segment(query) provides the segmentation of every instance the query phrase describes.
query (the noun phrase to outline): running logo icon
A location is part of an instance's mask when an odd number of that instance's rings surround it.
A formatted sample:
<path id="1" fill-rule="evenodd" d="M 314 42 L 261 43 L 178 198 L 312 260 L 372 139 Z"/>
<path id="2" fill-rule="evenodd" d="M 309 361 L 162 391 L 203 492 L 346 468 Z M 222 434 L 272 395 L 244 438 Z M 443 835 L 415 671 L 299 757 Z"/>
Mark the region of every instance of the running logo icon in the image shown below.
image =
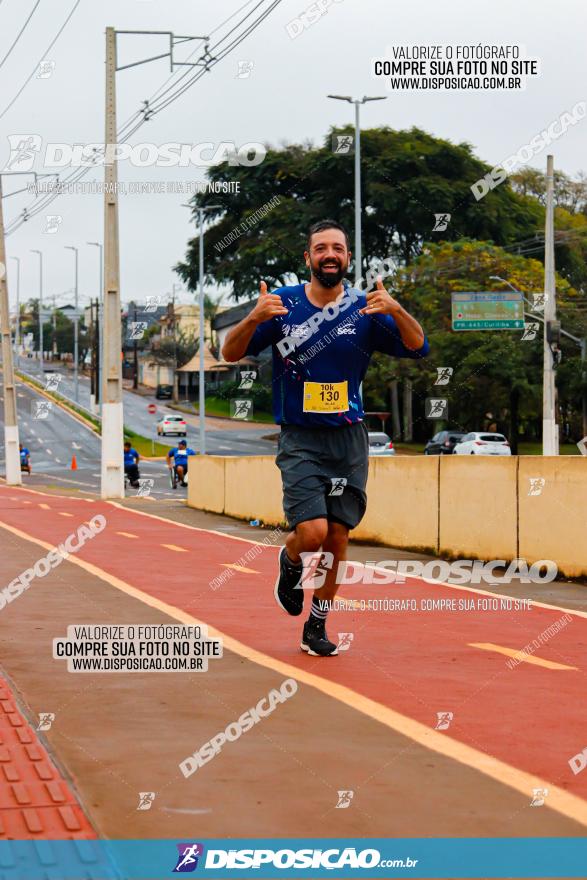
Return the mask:
<path id="1" fill-rule="evenodd" d="M 332 151 L 337 154 L 350 154 L 354 153 L 354 135 L 332 135 Z"/>
<path id="2" fill-rule="evenodd" d="M 541 495 L 546 482 L 545 478 L 539 477 L 529 477 L 530 487 L 528 492 L 528 496 L 537 496 Z"/>
<path id="3" fill-rule="evenodd" d="M 43 233 L 48 234 L 56 234 L 62 222 L 62 215 L 46 215 L 46 224 Z"/>
<path id="4" fill-rule="evenodd" d="M 35 159 L 41 148 L 42 144 L 42 139 L 40 135 L 23 134 L 21 135 L 9 135 L 10 155 L 6 165 L 2 170 L 6 172 L 17 170 L 22 172 L 31 171 L 34 165 Z"/>
<path id="5" fill-rule="evenodd" d="M 437 367 L 437 378 L 433 384 L 437 386 L 442 385 L 448 385 L 453 374 L 453 367 Z"/>
<path id="6" fill-rule="evenodd" d="M 531 310 L 535 312 L 543 312 L 545 307 L 546 299 L 546 293 L 533 293 L 533 304 Z"/>
<path id="7" fill-rule="evenodd" d="M 339 652 L 343 651 L 347 651 L 350 649 L 352 640 L 354 639 L 354 633 L 350 632 L 339 632 L 338 635 L 339 640 L 337 647 Z"/>
<path id="8" fill-rule="evenodd" d="M 354 791 L 352 790 L 337 791 L 338 797 L 338 801 L 335 808 L 338 809 L 344 809 L 350 807 L 352 799 L 354 795 Z"/>
<path id="9" fill-rule="evenodd" d="M 156 795 L 156 792 L 139 792 L 139 803 L 136 809 L 140 811 L 150 810 Z"/>
<path id="10" fill-rule="evenodd" d="M 425 401 L 425 417 L 431 419 L 437 419 L 446 418 L 448 413 L 448 399 L 441 399 L 427 398 Z"/>
<path id="11" fill-rule="evenodd" d="M 255 370 L 251 370 L 249 371 L 242 371 L 240 374 L 240 378 L 239 389 L 248 390 L 252 388 L 254 380 L 256 379 L 257 374 Z"/>
<path id="12" fill-rule="evenodd" d="M 524 342 L 526 340 L 530 341 L 535 339 L 537 335 L 539 327 L 539 322 L 524 322 L 524 328 L 523 333 L 521 338 Z"/>
<path id="13" fill-rule="evenodd" d="M 328 492 L 329 496 L 340 496 L 342 495 L 347 484 L 347 478 L 338 478 L 334 477 L 336 478 L 331 478 L 331 489 L 329 493 Z"/>
<path id="14" fill-rule="evenodd" d="M 435 729 L 438 730 L 444 730 L 448 729 L 452 720 L 455 714 L 451 712 L 437 712 L 437 723 Z"/>
<path id="15" fill-rule="evenodd" d="M 435 223 L 432 231 L 444 231 L 447 229 L 451 219 L 451 214 L 447 213 L 441 213 L 439 214 L 435 213 Z"/>
<path id="16" fill-rule="evenodd" d="M 186 873 L 195 871 L 198 865 L 198 862 L 204 851 L 204 846 L 200 843 L 180 843 L 176 845 L 179 853 L 177 863 L 172 873 Z"/>
<path id="17" fill-rule="evenodd" d="M 540 806 L 544 805 L 545 799 L 548 795 L 548 788 L 536 788 L 532 790 L 533 794 L 532 799 L 530 806 Z"/>
<path id="18" fill-rule="evenodd" d="M 55 718 L 55 713 L 39 713 L 39 723 L 36 731 L 46 731 L 50 729 Z"/>

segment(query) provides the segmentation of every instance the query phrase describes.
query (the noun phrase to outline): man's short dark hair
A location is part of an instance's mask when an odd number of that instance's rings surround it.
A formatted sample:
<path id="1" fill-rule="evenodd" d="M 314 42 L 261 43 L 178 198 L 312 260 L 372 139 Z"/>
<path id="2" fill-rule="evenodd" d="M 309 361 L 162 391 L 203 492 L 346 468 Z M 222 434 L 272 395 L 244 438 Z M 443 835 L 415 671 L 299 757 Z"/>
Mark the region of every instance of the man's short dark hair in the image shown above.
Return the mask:
<path id="1" fill-rule="evenodd" d="M 131 442 L 127 440 L 127 441 L 124 442 L 124 446 L 129 446 L 129 447 L 131 446 Z"/>
<path id="2" fill-rule="evenodd" d="M 336 221 L 328 219 L 325 219 L 317 222 L 311 225 L 308 231 L 307 240 L 307 250 L 310 251 L 312 234 L 324 231 L 328 229 L 338 229 L 344 233 L 347 250 L 350 250 L 349 237 L 346 228 Z"/>
<path id="3" fill-rule="evenodd" d="M 186 441 L 185 439 L 181 439 L 178 444 L 179 446 L 183 445 L 187 445 Z"/>

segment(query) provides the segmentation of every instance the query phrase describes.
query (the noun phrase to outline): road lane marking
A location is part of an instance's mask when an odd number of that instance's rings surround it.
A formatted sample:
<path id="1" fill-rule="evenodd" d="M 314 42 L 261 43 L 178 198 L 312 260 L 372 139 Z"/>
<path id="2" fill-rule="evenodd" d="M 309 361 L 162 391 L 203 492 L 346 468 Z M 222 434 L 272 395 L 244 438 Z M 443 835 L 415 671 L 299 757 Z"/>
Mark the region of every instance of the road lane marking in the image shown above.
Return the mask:
<path id="1" fill-rule="evenodd" d="M 577 667 L 563 664 L 548 660 L 526 653 L 522 650 L 513 649 L 501 646 L 491 643 L 468 643 L 469 646 L 487 651 L 499 653 L 508 657 L 534 665 L 553 670 L 577 670 Z"/>
<path id="2" fill-rule="evenodd" d="M 247 573 L 251 573 L 260 574 L 260 572 L 246 567 L 235 564 L 222 563 L 220 564 L 224 566 L 235 570 L 240 572 Z"/>
<path id="3" fill-rule="evenodd" d="M 61 511 L 60 510 L 59 515 L 67 517 L 71 517 L 75 516 L 73 514 L 68 512 Z"/>
<path id="4" fill-rule="evenodd" d="M 116 534 L 129 538 L 136 539 L 140 536 L 124 531 L 116 531 Z"/>
<path id="5" fill-rule="evenodd" d="M 303 683 L 399 733 L 425 748 L 464 765 L 519 793 L 523 803 L 527 805 L 530 791 L 534 788 L 549 788 L 549 808 L 587 828 L 587 801 L 553 784 L 439 732 L 359 693 L 344 685 L 325 679 L 303 668 L 291 665 L 254 649 L 188 613 L 146 593 L 78 556 L 70 555 L 68 562 L 78 566 L 123 593 L 183 624 L 207 626 L 209 638 L 222 639 L 225 649 L 251 662 Z M 52 545 L 0 520 L 0 527 L 22 539 L 38 545 L 49 551 L 54 549 Z"/>
<path id="6" fill-rule="evenodd" d="M 183 548 L 173 544 L 163 544 L 159 545 L 167 549 L 177 552 L 188 552 L 187 548 Z"/>
<path id="7" fill-rule="evenodd" d="M 39 507 L 46 510 L 50 510 L 51 508 L 48 504 L 44 503 L 39 503 Z"/>

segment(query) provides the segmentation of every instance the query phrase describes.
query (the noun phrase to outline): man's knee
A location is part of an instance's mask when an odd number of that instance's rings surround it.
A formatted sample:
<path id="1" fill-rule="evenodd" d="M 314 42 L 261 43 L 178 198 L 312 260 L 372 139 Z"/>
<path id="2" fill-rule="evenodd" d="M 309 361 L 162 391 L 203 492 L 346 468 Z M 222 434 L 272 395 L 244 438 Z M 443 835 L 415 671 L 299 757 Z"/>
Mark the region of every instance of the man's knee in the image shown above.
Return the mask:
<path id="1" fill-rule="evenodd" d="M 345 526 L 339 523 L 333 522 L 328 522 L 328 530 L 324 546 L 337 557 L 344 557 L 348 546 L 349 536 L 349 529 Z"/>
<path id="2" fill-rule="evenodd" d="M 296 526 L 296 535 L 305 552 L 314 552 L 320 549 L 326 538 L 328 533 L 328 522 L 324 519 L 317 519 L 303 522 Z"/>

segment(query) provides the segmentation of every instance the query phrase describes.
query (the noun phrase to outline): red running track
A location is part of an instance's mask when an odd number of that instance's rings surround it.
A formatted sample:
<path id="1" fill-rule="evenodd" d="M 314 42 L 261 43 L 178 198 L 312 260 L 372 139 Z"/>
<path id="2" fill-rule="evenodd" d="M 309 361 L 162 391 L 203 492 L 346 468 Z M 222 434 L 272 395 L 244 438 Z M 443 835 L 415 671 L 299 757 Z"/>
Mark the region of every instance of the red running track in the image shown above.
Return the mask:
<path id="1" fill-rule="evenodd" d="M 2 487 L 0 491 L 0 521 L 55 545 L 98 512 L 107 518 L 106 529 L 85 545 L 78 556 L 156 598 L 185 611 L 263 653 L 347 687 L 428 726 L 435 727 L 438 712 L 454 712 L 454 719 L 445 734 L 580 796 L 587 797 L 587 773 L 574 775 L 567 761 L 587 745 L 587 712 L 585 708 L 587 618 L 572 614 L 572 621 L 533 655 L 577 669 L 557 671 L 521 662 L 511 670 L 504 655 L 471 647 L 469 643 L 491 643 L 518 651 L 564 615 L 564 610 L 534 607 L 529 611 L 332 611 L 329 617 L 329 633 L 353 632 L 351 647 L 336 658 L 312 658 L 299 651 L 302 618 L 289 618 L 276 606 L 273 596 L 278 547 L 259 545 L 264 549 L 248 562 L 240 559 L 253 545 L 215 532 L 192 528 L 99 501 L 91 502 Z M 382 598 L 437 599 L 484 599 L 479 594 L 411 579 L 405 584 L 343 586 L 339 595 L 357 598 Z M 232 575 L 216 590 L 209 583 L 227 569 Z M 226 568 L 226 564 L 241 564 L 254 574 Z M 43 580 L 33 580 L 30 590 L 43 590 Z M 138 536 L 132 539 L 116 532 L 125 532 Z M 164 544 L 182 548 L 185 552 L 169 549 Z M 20 573 L 14 561 L 14 577 Z M 74 514 L 66 519 L 60 512 Z"/>

